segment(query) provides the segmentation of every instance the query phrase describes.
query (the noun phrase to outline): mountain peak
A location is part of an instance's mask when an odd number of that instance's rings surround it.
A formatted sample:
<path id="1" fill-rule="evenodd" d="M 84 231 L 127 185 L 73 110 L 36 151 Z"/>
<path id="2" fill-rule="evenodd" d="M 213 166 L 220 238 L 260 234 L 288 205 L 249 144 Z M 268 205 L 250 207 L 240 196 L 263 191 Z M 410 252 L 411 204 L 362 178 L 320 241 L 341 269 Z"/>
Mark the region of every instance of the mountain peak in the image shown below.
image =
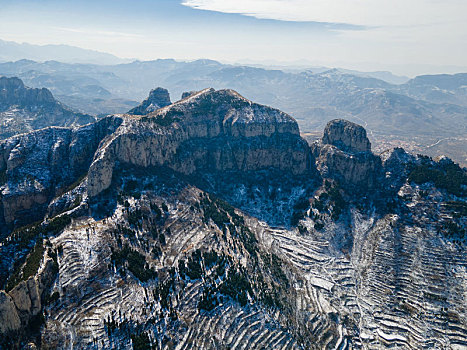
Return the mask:
<path id="1" fill-rule="evenodd" d="M 216 90 L 212 88 L 207 88 L 150 114 L 150 116 L 159 120 L 164 119 L 167 124 L 171 121 L 177 121 L 186 126 L 190 125 L 197 128 L 202 120 L 211 122 L 222 127 L 225 130 L 233 127 L 234 131 L 246 135 L 256 135 L 263 134 L 269 136 L 275 133 L 289 133 L 298 135 L 299 131 L 297 121 L 286 113 L 268 106 L 261 105 L 253 102 L 244 97 L 237 92 L 231 89 Z"/>
<path id="2" fill-rule="evenodd" d="M 21 133 L 50 126 L 62 126 L 81 125 L 93 122 L 95 118 L 89 115 L 74 112 L 56 100 L 48 88 L 32 88 L 25 86 L 22 80 L 16 77 L 0 77 L 0 139 L 5 138 Z"/>
<path id="3" fill-rule="evenodd" d="M 201 104 L 204 107 L 218 107 L 222 105 L 232 105 L 233 107 L 237 107 L 249 105 L 254 103 L 241 95 L 237 91 L 230 89 L 226 89 L 216 90 L 213 88 L 205 88 L 205 89 L 195 92 L 184 93 L 183 96 L 186 96 L 181 100 L 173 104 L 175 105 L 189 105 L 192 107 L 197 106 Z M 239 102 L 243 102 L 246 104 L 235 104 L 235 101 Z"/>
<path id="4" fill-rule="evenodd" d="M 137 115 L 144 115 L 155 111 L 163 107 L 167 106 L 171 104 L 170 95 L 167 89 L 160 87 L 151 90 L 147 99 L 143 101 L 140 105 L 132 109 L 127 113 Z"/>
<path id="5" fill-rule="evenodd" d="M 322 140 L 323 144 L 331 144 L 344 151 L 352 153 L 363 152 L 371 152 L 371 144 L 367 136 L 366 131 L 362 126 L 343 119 L 335 119 L 328 123 L 325 128 Z"/>
<path id="6" fill-rule="evenodd" d="M 14 88 L 24 88 L 24 84 L 20 78 L 14 77 L 8 78 L 10 77 L 1 76 L 0 79 L 0 89 L 5 90 L 13 87 Z"/>
<path id="7" fill-rule="evenodd" d="M 9 106 L 16 105 L 21 106 L 40 105 L 54 103 L 56 102 L 51 92 L 45 88 L 39 89 L 26 87 L 20 78 L 14 77 L 10 78 L 6 77 L 0 77 L 0 106 Z"/>
<path id="8" fill-rule="evenodd" d="M 9 334 L 18 335 L 15 342 L 23 341 L 20 334 L 42 314 L 44 325 L 36 332 L 44 347 L 55 348 L 61 343 L 79 348 L 126 348 L 143 341 L 143 349 L 166 342 L 175 348 L 286 348 L 302 349 L 359 347 L 364 348 L 422 348 L 441 340 L 448 346 L 465 345 L 465 260 L 465 218 L 467 173 L 446 159 L 437 163 L 424 156 L 410 156 L 399 148 L 383 158 L 372 153 L 364 128 L 344 120 L 334 120 L 327 125 L 322 142 L 310 145 L 300 137 L 295 119 L 278 110 L 251 102 L 234 91 L 206 89 L 145 116 L 115 115 L 79 128 L 47 128 L 0 141 L 0 268 L 0 312 L 0 348 Z M 444 332 L 447 325 L 456 331 L 451 335 Z M 397 322 L 407 326 L 401 330 L 393 326 Z M 70 330 L 75 336 L 69 341 Z"/>
<path id="9" fill-rule="evenodd" d="M 191 96 L 197 93 L 199 91 L 184 91 L 181 96 L 181 100 L 182 100 Z"/>

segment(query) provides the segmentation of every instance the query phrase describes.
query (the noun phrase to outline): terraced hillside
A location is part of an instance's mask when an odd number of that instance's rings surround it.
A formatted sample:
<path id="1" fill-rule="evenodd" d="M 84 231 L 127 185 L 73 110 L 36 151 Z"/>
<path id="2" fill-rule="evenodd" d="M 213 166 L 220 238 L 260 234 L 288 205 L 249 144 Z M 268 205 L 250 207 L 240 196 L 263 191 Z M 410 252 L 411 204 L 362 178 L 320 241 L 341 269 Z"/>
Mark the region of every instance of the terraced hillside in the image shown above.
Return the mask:
<path id="1" fill-rule="evenodd" d="M 2 282 L 6 291 L 0 291 L 0 332 L 4 335 L 2 347 L 20 346 L 30 341 L 43 348 L 136 349 L 363 349 L 399 348 L 406 349 L 463 349 L 467 347 L 467 326 L 466 171 L 446 158 L 437 161 L 396 149 L 379 156 L 372 154 L 364 128 L 340 119 L 327 125 L 323 138 L 309 147 L 299 136 L 295 121 L 287 114 L 250 102 L 234 92 L 206 90 L 144 116 L 120 115 L 101 120 L 99 126 L 82 128 L 100 145 L 72 152 L 88 170 L 84 177 L 69 164 L 70 177 L 51 184 L 48 177 L 34 176 L 34 186 L 24 186 L 19 174 L 27 173 L 29 159 L 42 160 L 37 152 L 32 159 L 23 140 L 31 139 L 31 135 L 8 140 L 1 145 L 5 181 L 2 187 L 2 210 L 9 213 L 1 248 L 3 270 L 8 271 Z M 13 200 L 52 191 L 55 186 L 61 190 L 23 206 L 10 207 Z M 42 220 L 24 227 L 21 217 L 38 207 L 44 212 Z M 78 149 L 80 129 L 59 142 L 62 148 Z M 42 147 L 56 147 L 60 137 L 53 128 L 40 132 L 43 139 L 49 130 L 53 138 Z M 47 162 L 40 162 L 41 169 L 53 173 Z"/>

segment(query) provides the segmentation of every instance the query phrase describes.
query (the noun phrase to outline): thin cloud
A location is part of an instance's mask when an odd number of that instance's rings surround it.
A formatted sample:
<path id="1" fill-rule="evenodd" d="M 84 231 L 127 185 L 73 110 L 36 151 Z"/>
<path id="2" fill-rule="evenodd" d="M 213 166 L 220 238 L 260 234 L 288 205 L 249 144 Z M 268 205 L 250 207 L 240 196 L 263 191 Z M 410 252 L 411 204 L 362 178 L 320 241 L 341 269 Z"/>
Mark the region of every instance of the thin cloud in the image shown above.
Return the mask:
<path id="1" fill-rule="evenodd" d="M 91 35 L 95 35 L 111 37 L 135 38 L 143 38 L 143 36 L 138 34 L 129 33 L 123 32 L 110 31 L 90 30 L 80 29 L 76 28 L 58 27 L 53 27 L 58 30 L 62 31 L 81 34 Z"/>
<path id="2" fill-rule="evenodd" d="M 183 0 L 181 4 L 195 9 L 237 14 L 255 17 L 261 19 L 270 19 L 282 21 L 315 22 L 340 23 L 361 26 L 403 26 L 426 25 L 443 22 L 448 23 L 452 21 L 466 20 L 467 6 L 467 1 L 462 0 L 346 0 Z"/>

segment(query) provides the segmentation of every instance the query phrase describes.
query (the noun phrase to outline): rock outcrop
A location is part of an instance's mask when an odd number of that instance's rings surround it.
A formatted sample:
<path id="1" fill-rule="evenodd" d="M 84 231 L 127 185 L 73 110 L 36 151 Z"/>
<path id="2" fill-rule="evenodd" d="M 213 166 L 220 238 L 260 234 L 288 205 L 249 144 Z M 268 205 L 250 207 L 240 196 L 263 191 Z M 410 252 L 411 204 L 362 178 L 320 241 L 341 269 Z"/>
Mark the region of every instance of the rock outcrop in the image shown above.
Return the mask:
<path id="1" fill-rule="evenodd" d="M 4 184 L 0 184 L 0 196 L 2 203 L 0 217 L 0 225 L 4 230 L 14 224 L 19 225 L 35 221 L 43 216 L 51 199 L 86 173 L 100 142 L 107 135 L 112 133 L 121 124 L 121 119 L 117 117 L 107 117 L 95 123 L 76 129 L 52 127 L 16 136 L 0 142 L 0 172 L 4 173 L 7 180 Z"/>
<path id="2" fill-rule="evenodd" d="M 25 87 L 22 81 L 17 78 L 12 78 L 0 77 L 0 139 L 6 138 L 15 135 L 50 126 L 75 126 L 87 124 L 96 121 L 95 117 L 88 115 L 74 112 L 55 100 L 51 92 L 47 89 L 43 88 L 41 89 Z"/>
<path id="3" fill-rule="evenodd" d="M 371 145 L 366 133 L 366 130 L 361 126 L 346 120 L 340 119 L 336 119 L 331 121 L 326 125 L 323 136 L 322 141 L 323 144 L 331 144 L 344 151 L 353 153 L 362 152 L 371 152 Z"/>
<path id="4" fill-rule="evenodd" d="M 338 181 L 344 186 L 356 189 L 373 189 L 383 184 L 378 180 L 382 180 L 383 170 L 382 163 L 380 158 L 371 153 L 371 147 L 364 128 L 358 125 L 342 119 L 336 119 L 327 124 L 321 141 L 312 145 L 313 152 L 317 160 L 317 167 L 323 177 L 334 179 Z"/>
<path id="5" fill-rule="evenodd" d="M 189 97 L 197 93 L 197 91 L 186 91 L 182 93 L 181 98 L 182 99 L 188 98 Z"/>
<path id="6" fill-rule="evenodd" d="M 168 90 L 160 87 L 151 90 L 149 95 L 147 99 L 143 101 L 140 105 L 130 110 L 127 114 L 138 115 L 145 115 L 155 111 L 163 107 L 167 106 L 171 104 L 170 96 Z"/>
<path id="7" fill-rule="evenodd" d="M 11 138 L 0 143 L 0 172 L 4 171 L 8 180 L 1 188 L 3 212 L 0 221 L 9 226 L 37 220 L 44 214 L 51 200 L 61 192 L 57 189 L 64 189 L 87 171 L 87 192 L 92 198 L 110 186 L 115 166 L 121 162 L 143 167 L 165 166 L 186 175 L 207 171 L 253 171 L 271 168 L 287 171 L 293 174 L 305 174 L 313 171 L 310 149 L 304 140 L 300 138 L 297 123 L 292 117 L 278 110 L 253 103 L 231 90 L 220 90 L 206 89 L 190 97 L 142 117 L 123 115 L 104 118 L 98 122 L 75 130 L 60 128 L 51 128 Z"/>
<path id="8" fill-rule="evenodd" d="M 315 154 L 317 161 L 317 167 L 323 177 L 335 179 L 345 187 L 350 188 L 366 190 L 371 189 L 375 189 L 383 184 L 377 180 L 382 179 L 383 170 L 380 158 L 369 152 L 362 152 L 358 154 L 350 154 L 330 145 L 324 145 L 315 149 Z"/>
<path id="9" fill-rule="evenodd" d="M 2 290 L 0 290 L 0 334 L 4 335 L 5 334 L 16 331 L 21 328 L 21 322 L 13 300 L 9 294 Z"/>
<path id="10" fill-rule="evenodd" d="M 254 103 L 231 91 L 206 89 L 144 116 L 116 115 L 77 129 L 52 127 L 0 141 L 1 225 L 8 235 L 0 246 L 0 283 L 10 282 L 8 293 L 0 291 L 0 345 L 7 344 L 5 334 L 26 328 L 26 324 L 43 313 L 45 324 L 37 335 L 43 348 L 130 348 L 138 341 L 143 347 L 184 348 L 319 349 L 443 348 L 464 349 L 467 345 L 466 291 L 467 172 L 446 159 L 435 162 L 427 157 L 411 155 L 399 148 L 376 157 L 361 126 L 339 120 L 329 123 L 322 140 L 310 146 L 300 137 L 295 119 L 280 111 Z M 15 265 L 24 267 L 21 260 L 47 230 L 49 238 L 37 273 L 9 275 Z M 38 219 L 42 223 L 11 232 L 23 218 L 26 224 Z M 18 342 L 38 341 L 17 335 Z M 80 183 L 74 190 L 69 187 L 76 179 Z M 50 298 L 43 298 L 49 285 Z M 67 206 L 71 199 L 78 207 Z"/>
<path id="11" fill-rule="evenodd" d="M 124 117 L 125 122 L 112 136 L 110 140 L 97 151 L 95 159 L 88 172 L 88 193 L 92 198 L 110 185 L 114 166 L 118 161 L 144 167 L 159 166 L 166 166 L 186 175 L 201 171 L 224 171 L 228 170 L 249 171 L 271 168 L 286 170 L 294 174 L 303 174 L 311 170 L 310 151 L 304 140 L 300 138 L 296 121 L 286 114 L 275 109 L 253 103 L 231 90 L 220 90 L 206 89 L 188 98 L 161 109 L 145 117 L 138 119 Z"/>
<path id="12" fill-rule="evenodd" d="M 34 108 L 38 106 L 42 106 L 48 104 L 52 104 L 56 102 L 51 92 L 47 88 L 38 89 L 25 87 L 21 79 L 15 77 L 11 78 L 4 77 L 0 77 L 0 110 L 7 110 L 10 106 L 27 107 Z"/>
<path id="13" fill-rule="evenodd" d="M 42 302 L 46 293 L 49 289 L 56 276 L 56 267 L 53 260 L 47 254 L 42 258 L 43 262 L 36 274 L 21 282 L 8 292 L 0 290 L 0 334 L 20 332 L 22 327 L 26 326 L 31 319 L 42 311 L 43 307 Z"/>

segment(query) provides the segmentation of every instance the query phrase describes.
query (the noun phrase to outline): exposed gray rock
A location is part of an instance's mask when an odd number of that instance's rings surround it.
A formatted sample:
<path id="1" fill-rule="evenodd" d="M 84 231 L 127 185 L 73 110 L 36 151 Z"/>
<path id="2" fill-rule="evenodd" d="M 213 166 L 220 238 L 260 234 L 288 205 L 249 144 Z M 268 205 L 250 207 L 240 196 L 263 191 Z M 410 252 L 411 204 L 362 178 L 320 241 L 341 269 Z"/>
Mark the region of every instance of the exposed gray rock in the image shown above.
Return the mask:
<path id="1" fill-rule="evenodd" d="M 342 186 L 365 189 L 380 187 L 383 184 L 377 180 L 383 179 L 383 171 L 381 159 L 370 152 L 363 152 L 354 154 L 350 154 L 334 146 L 325 144 L 315 149 L 316 163 L 318 169 L 323 177 L 335 179 L 340 182 Z"/>
<path id="2" fill-rule="evenodd" d="M 36 315 L 41 311 L 42 307 L 41 299 L 43 294 L 49 287 L 55 276 L 53 272 L 53 260 L 46 257 L 43 265 L 36 275 L 29 277 L 26 281 L 22 281 L 11 290 L 8 293 L 15 304 L 16 310 L 23 323 L 26 324 L 32 316 Z"/>
<path id="3" fill-rule="evenodd" d="M 17 286 L 12 289 L 9 293 L 19 313 L 27 314 L 32 311 L 32 300 L 28 284 L 29 279 L 28 281 L 21 281 Z M 35 296 L 38 293 L 34 293 L 34 298 L 35 302 L 37 299 Z M 30 280 L 33 281 L 35 277 L 30 277 Z M 34 307 L 37 308 L 37 303 Z M 32 287 L 34 284 L 32 282 Z"/>
<path id="4" fill-rule="evenodd" d="M 383 152 L 380 156 L 384 169 L 386 181 L 388 187 L 399 188 L 402 186 L 409 174 L 412 165 L 415 161 L 415 156 L 411 155 L 401 148 L 396 148 Z"/>
<path id="5" fill-rule="evenodd" d="M 335 146 L 344 151 L 353 153 L 360 152 L 367 152 L 371 151 L 371 144 L 367 137 L 366 130 L 361 126 L 343 119 L 335 119 L 328 123 L 325 128 L 322 140 L 323 144 L 330 144 Z"/>
<path id="6" fill-rule="evenodd" d="M 16 331 L 21 327 L 21 322 L 16 309 L 15 305 L 11 296 L 4 291 L 0 289 L 0 334 L 4 334 L 8 332 Z"/>
<path id="7" fill-rule="evenodd" d="M 197 93 L 197 91 L 186 91 L 182 93 L 181 98 L 182 99 L 188 98 L 189 97 Z"/>
<path id="8" fill-rule="evenodd" d="M 310 170 L 310 151 L 305 141 L 300 138 L 297 123 L 292 117 L 275 109 L 253 103 L 231 90 L 220 90 L 206 89 L 188 98 L 161 109 L 147 117 L 139 119 L 125 117 L 125 122 L 98 151 L 88 173 L 88 193 L 92 198 L 110 185 L 114 166 L 118 161 L 144 167 L 163 165 L 187 175 L 205 169 L 220 171 L 229 170 L 252 171 L 271 167 L 292 172 L 294 174 L 303 174 Z"/>
<path id="9" fill-rule="evenodd" d="M 155 111 L 163 107 L 167 106 L 171 104 L 170 96 L 168 90 L 160 87 L 151 90 L 148 98 L 145 100 L 138 106 L 130 110 L 127 114 L 140 115 L 145 115 Z"/>
<path id="10" fill-rule="evenodd" d="M 42 311 L 42 301 L 44 293 L 48 291 L 55 277 L 56 273 L 54 269 L 54 263 L 52 259 L 46 255 L 43 260 L 38 272 L 33 276 L 29 277 L 26 281 L 22 281 L 7 293 L 4 291 L 0 290 L 0 336 L 10 332 L 16 332 L 21 330 L 21 326 L 27 325 L 30 320 Z"/>
<path id="11" fill-rule="evenodd" d="M 228 170 L 251 171 L 272 168 L 288 171 L 294 174 L 305 174 L 312 169 L 311 153 L 305 141 L 300 138 L 297 123 L 292 117 L 275 109 L 253 103 L 231 90 L 220 90 L 206 89 L 186 99 L 161 109 L 147 117 L 132 117 L 125 115 L 105 118 L 97 123 L 74 130 L 59 128 L 46 129 L 12 138 L 0 143 L 0 171 L 6 171 L 8 182 L 1 187 L 2 193 L 3 221 L 8 225 L 37 220 L 43 215 L 50 201 L 68 185 L 87 172 L 87 192 L 92 198 L 110 185 L 115 165 L 121 162 L 143 167 L 166 166 L 186 175 L 204 170 L 224 171 Z"/>
<path id="12" fill-rule="evenodd" d="M 316 165 L 318 169 L 323 177 L 337 180 L 345 187 L 349 188 L 366 190 L 371 188 L 382 187 L 383 171 L 381 158 L 371 153 L 370 143 L 366 135 L 365 129 L 361 126 L 339 118 L 328 123 L 324 131 L 322 141 L 315 142 L 311 147 L 316 159 Z"/>
<path id="13" fill-rule="evenodd" d="M 54 98 L 49 90 L 45 88 L 39 89 L 25 87 L 23 83 L 20 79 L 15 77 L 11 78 L 4 77 L 0 77 L 0 109 L 5 110 L 14 105 L 21 107 L 34 107 L 56 103 Z"/>
<path id="14" fill-rule="evenodd" d="M 230 90 L 207 89 L 145 116 L 115 116 L 76 130 L 53 128 L 12 138 L 0 143 L 0 171 L 6 171 L 7 181 L 2 187 L 4 213 L 11 213 L 15 199 L 22 204 L 21 195 L 51 193 L 45 204 L 68 196 L 60 190 L 72 169 L 87 170 L 87 178 L 79 187 L 86 206 L 67 228 L 50 238 L 51 250 L 58 252 L 59 271 L 52 289 L 61 296 L 45 308 L 46 327 L 41 330 L 41 345 L 50 348 L 132 348 L 128 331 L 146 332 L 154 344 L 175 348 L 368 349 L 394 348 L 411 349 L 441 347 L 461 349 L 467 345 L 465 298 L 466 281 L 465 216 L 459 214 L 465 207 L 466 197 L 451 195 L 429 183 L 410 183 L 407 172 L 416 158 L 399 149 L 377 156 L 371 153 L 359 126 L 345 123 L 326 132 L 327 139 L 309 146 L 300 138 L 295 120 L 281 111 L 255 104 Z M 43 272 L 14 287 L 12 300 L 0 306 L 0 315 L 13 304 L 21 321 L 42 307 L 38 302 L 49 281 Z M 296 227 L 273 225 L 266 215 L 259 220 L 245 214 L 250 207 L 265 208 L 266 196 L 280 212 L 284 206 L 292 209 L 299 219 Z M 215 183 L 212 193 L 229 202 L 224 202 L 194 186 L 194 179 L 205 175 L 204 182 Z M 25 213 L 43 210 L 34 200 L 29 211 L 19 209 L 10 216 L 16 220 Z M 389 184 L 393 186 L 389 202 L 382 196 L 370 197 Z M 130 262 L 121 251 L 125 246 L 135 251 Z M 238 198 L 239 211 L 229 205 L 233 203 L 225 193 Z M 289 188 L 282 187 L 290 173 L 304 176 L 290 176 Z M 452 166 L 446 159 L 432 166 Z M 225 174 L 240 177 L 239 181 L 217 175 Z M 315 165 L 323 178 L 314 176 Z M 0 246 L 0 252 L 7 252 L 8 246 Z M 303 183 L 320 183 L 306 188 Z M 258 181 L 266 184 L 261 190 Z M 236 287 L 244 289 L 237 295 Z"/>
<path id="15" fill-rule="evenodd" d="M 40 130 L 30 133 L 16 136 L 0 142 L 0 171 L 6 174 L 7 182 L 0 186 L 2 205 L 0 206 L 3 210 L 0 214 L 0 224 L 2 220 L 8 226 L 15 224 L 19 225 L 37 220 L 43 216 L 50 200 L 79 178 L 86 173 L 101 140 L 114 131 L 121 124 L 121 119 L 117 117 L 106 117 L 96 123 L 76 129 L 59 128 L 53 127 Z"/>
<path id="16" fill-rule="evenodd" d="M 22 81 L 17 78 L 12 78 L 0 77 L 0 139 L 9 137 L 18 134 L 50 126 L 74 126 L 87 124 L 96 121 L 95 117 L 88 115 L 74 112 L 55 100 L 51 92 L 47 89 L 43 88 L 41 89 L 25 87 Z"/>

